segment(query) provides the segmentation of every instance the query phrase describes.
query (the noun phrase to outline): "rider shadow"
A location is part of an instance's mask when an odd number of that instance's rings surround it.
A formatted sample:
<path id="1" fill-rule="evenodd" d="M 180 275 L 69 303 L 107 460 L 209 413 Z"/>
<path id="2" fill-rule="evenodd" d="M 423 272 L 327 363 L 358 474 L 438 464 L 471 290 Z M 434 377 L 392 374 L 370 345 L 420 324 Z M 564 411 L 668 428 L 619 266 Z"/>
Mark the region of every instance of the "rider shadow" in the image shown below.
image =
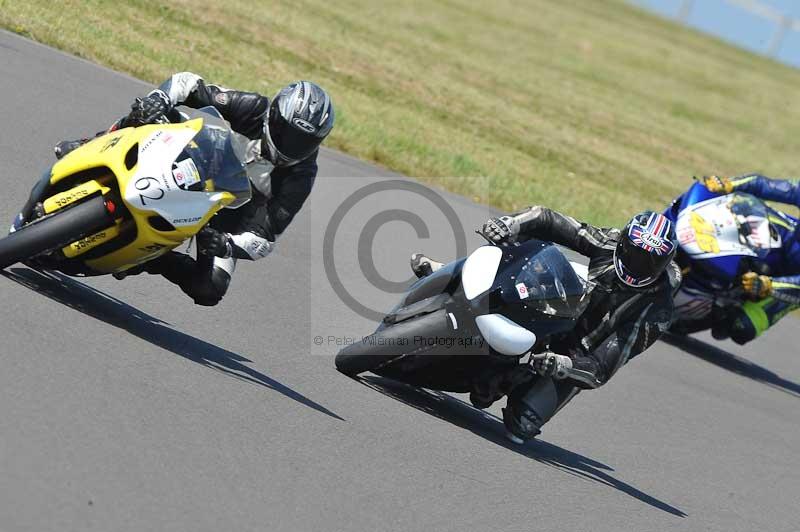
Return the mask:
<path id="1" fill-rule="evenodd" d="M 509 450 L 548 466 L 577 477 L 609 486 L 629 495 L 655 508 L 679 517 L 686 517 L 688 514 L 614 477 L 609 472 L 614 470 L 607 465 L 541 440 L 536 439 L 524 445 L 515 445 L 506 438 L 504 425 L 502 420 L 488 412 L 474 408 L 472 405 L 443 392 L 417 388 L 389 379 L 370 375 L 357 378 L 359 382 L 385 395 L 426 413 L 470 431 L 483 438 Z"/>
<path id="2" fill-rule="evenodd" d="M 783 392 L 796 397 L 800 397 L 800 384 L 785 379 L 770 370 L 751 361 L 733 354 L 718 347 L 708 344 L 703 341 L 693 337 L 670 334 L 664 334 L 661 339 L 666 343 L 714 365 L 772 387 Z"/>
<path id="3" fill-rule="evenodd" d="M 94 318 L 124 330 L 148 342 L 189 360 L 243 381 L 266 387 L 319 412 L 344 422 L 340 416 L 283 384 L 244 364 L 252 361 L 242 356 L 171 328 L 169 324 L 113 297 L 59 273 L 21 268 L 0 271 L 3 276 L 53 300 Z"/>

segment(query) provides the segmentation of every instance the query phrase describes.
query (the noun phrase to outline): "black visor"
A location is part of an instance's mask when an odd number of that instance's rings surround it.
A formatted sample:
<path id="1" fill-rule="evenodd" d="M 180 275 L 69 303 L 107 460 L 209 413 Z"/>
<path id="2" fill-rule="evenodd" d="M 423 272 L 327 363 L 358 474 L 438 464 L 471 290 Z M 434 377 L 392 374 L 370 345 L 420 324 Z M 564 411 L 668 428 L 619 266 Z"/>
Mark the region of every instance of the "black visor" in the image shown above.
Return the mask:
<path id="1" fill-rule="evenodd" d="M 648 284 L 662 273 L 672 258 L 672 253 L 657 254 L 649 252 L 633 243 L 629 238 L 623 236 L 617 246 L 615 255 L 616 267 L 622 278 L 626 283 L 635 286 L 642 286 Z"/>
<path id="2" fill-rule="evenodd" d="M 268 120 L 268 133 L 273 145 L 284 158 L 295 160 L 302 160 L 312 154 L 319 146 L 323 139 L 316 136 L 317 127 L 302 121 L 300 125 L 291 124 L 282 116 L 276 104 L 277 100 L 273 100 L 270 108 Z M 313 132 L 302 129 L 303 125 L 314 130 Z"/>

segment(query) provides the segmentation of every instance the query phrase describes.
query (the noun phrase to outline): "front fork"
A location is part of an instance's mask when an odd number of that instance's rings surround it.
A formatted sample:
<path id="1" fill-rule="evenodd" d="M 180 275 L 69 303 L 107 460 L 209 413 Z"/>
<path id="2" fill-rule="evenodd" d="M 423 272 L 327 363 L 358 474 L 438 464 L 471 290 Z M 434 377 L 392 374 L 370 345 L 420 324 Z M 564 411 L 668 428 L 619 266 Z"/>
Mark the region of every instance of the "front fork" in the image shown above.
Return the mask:
<path id="1" fill-rule="evenodd" d="M 43 211 L 39 213 L 35 212 L 38 204 L 40 209 L 43 200 L 50 183 L 51 169 L 48 169 L 34 185 L 26 202 L 23 206 L 20 212 L 15 219 L 13 227 L 17 229 L 35 217 L 43 215 Z"/>

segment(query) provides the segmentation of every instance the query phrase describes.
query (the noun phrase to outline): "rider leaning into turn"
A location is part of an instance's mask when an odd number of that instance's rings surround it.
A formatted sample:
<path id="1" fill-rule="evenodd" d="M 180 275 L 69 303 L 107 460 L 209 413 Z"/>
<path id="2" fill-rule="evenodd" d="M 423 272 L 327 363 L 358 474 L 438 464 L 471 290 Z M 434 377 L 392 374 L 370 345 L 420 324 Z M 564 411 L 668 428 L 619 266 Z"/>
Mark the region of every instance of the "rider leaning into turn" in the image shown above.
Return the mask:
<path id="1" fill-rule="evenodd" d="M 749 301 L 725 314 L 724 319 L 716 319 L 712 331 L 717 338 L 728 336 L 737 343 L 743 344 L 755 338 L 800 304 L 800 220 L 770 207 L 769 223 L 780 238 L 780 246 L 772 249 L 763 261 L 756 265 L 757 271 L 746 272 L 742 277 L 741 285 Z M 716 176 L 705 176 L 702 181 L 710 192 L 721 194 L 736 192 L 748 193 L 763 200 L 789 204 L 800 208 L 800 181 L 773 179 L 757 174 L 748 174 L 739 177 L 723 178 Z"/>
<path id="2" fill-rule="evenodd" d="M 535 206 L 517 214 L 488 220 L 481 232 L 495 243 L 510 243 L 535 238 L 560 244 L 589 258 L 589 278 L 590 302 L 571 332 L 555 339 L 550 345 L 552 352 L 534 363 L 537 373 L 556 379 L 559 403 L 563 404 L 580 389 L 597 388 L 609 380 L 621 366 L 653 344 L 669 326 L 673 312 L 672 293 L 680 284 L 680 271 L 672 260 L 676 247 L 671 223 L 662 215 L 647 211 L 636 215 L 622 230 L 595 227 L 541 206 Z M 510 393 L 507 406 L 503 411 L 504 421 L 511 434 L 522 441 L 536 436 L 545 421 L 525 401 L 532 384 L 518 386 Z M 412 269 L 421 278 L 443 265 L 417 253 L 412 258 Z M 475 404 L 481 403 L 480 398 L 471 398 Z"/>
<path id="3" fill-rule="evenodd" d="M 213 105 L 230 124 L 233 130 L 250 139 L 247 149 L 247 171 L 253 186 L 251 201 L 239 209 L 220 211 L 197 236 L 197 246 L 200 254 L 197 261 L 185 254 L 172 252 L 124 273 L 133 274 L 144 271 L 161 275 L 178 286 L 199 305 L 212 306 L 219 302 L 227 291 L 237 259 L 256 260 L 263 258 L 273 250 L 277 236 L 284 232 L 311 192 L 317 172 L 318 147 L 330 132 L 334 123 L 334 109 L 329 96 L 320 86 L 307 81 L 299 81 L 282 88 L 272 100 L 257 93 L 237 91 L 206 83 L 198 75 L 188 72 L 176 74 L 146 96 L 135 101 L 129 114 L 118 121 L 111 129 L 149 124 L 171 115 L 174 106 L 185 105 L 196 109 Z M 63 141 L 55 147 L 56 156 L 60 158 L 90 139 Z M 22 225 L 18 218 L 14 227 Z"/>

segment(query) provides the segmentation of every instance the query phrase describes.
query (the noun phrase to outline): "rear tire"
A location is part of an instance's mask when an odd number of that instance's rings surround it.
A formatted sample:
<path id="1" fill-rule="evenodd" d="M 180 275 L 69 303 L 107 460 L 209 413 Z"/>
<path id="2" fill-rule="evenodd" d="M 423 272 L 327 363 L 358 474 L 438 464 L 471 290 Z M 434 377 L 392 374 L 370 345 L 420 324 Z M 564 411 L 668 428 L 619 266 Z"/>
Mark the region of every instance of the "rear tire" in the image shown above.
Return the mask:
<path id="1" fill-rule="evenodd" d="M 103 196 L 98 196 L 61 212 L 57 212 L 47 217 L 23 227 L 0 240 L 0 270 L 15 263 L 29 259 L 44 252 L 56 249 L 95 233 L 113 224 L 113 218 L 108 214 Z"/>
<path id="2" fill-rule="evenodd" d="M 419 338 L 429 338 L 447 336 L 452 334 L 449 327 L 445 310 L 441 309 L 431 313 L 403 321 L 378 331 L 358 342 L 343 349 L 336 355 L 335 362 L 337 370 L 349 376 L 354 376 L 366 371 L 372 371 L 384 366 L 399 358 L 406 356 L 427 353 L 436 348 L 437 345 L 420 344 Z"/>

